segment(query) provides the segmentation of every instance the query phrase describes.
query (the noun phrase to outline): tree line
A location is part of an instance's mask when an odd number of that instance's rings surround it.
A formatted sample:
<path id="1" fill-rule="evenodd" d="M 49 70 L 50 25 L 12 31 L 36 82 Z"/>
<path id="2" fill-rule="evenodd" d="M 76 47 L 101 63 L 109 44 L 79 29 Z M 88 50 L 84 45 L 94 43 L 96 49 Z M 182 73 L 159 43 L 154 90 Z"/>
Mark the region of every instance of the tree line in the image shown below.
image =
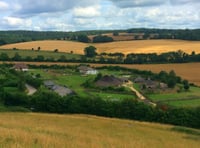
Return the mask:
<path id="1" fill-rule="evenodd" d="M 120 118 L 137 120 L 141 121 L 156 122 L 184 126 L 195 128 L 200 128 L 200 108 L 168 108 L 167 110 L 163 110 L 159 108 L 155 108 L 138 101 L 131 99 L 125 99 L 117 101 L 105 100 L 101 98 L 96 97 L 84 98 L 76 95 L 61 97 L 55 93 L 47 90 L 40 90 L 31 97 L 21 93 L 11 92 L 1 93 L 1 100 L 5 105 L 9 107 L 16 106 L 20 106 L 34 112 L 58 113 L 63 114 L 67 113 L 84 114 L 89 114 L 108 117 L 113 117 Z"/>
<path id="2" fill-rule="evenodd" d="M 99 63 L 118 64 L 145 64 L 164 63 L 182 63 L 195 62 L 199 62 L 200 60 L 200 54 L 196 54 L 194 51 L 190 54 L 186 53 L 181 50 L 171 52 L 161 53 L 162 54 L 153 53 L 141 54 L 133 53 L 126 55 L 122 53 L 117 52 L 115 53 L 104 53 L 106 52 L 101 53 L 98 55 L 96 51 L 97 49 L 93 46 L 89 46 L 84 49 L 85 56 L 89 58 L 93 58 L 96 57 L 96 60 L 98 57 L 98 60 L 92 61 L 95 62 Z M 87 61 L 86 57 L 83 61 L 83 62 L 87 62 Z"/>
<path id="3" fill-rule="evenodd" d="M 114 36 L 119 35 L 117 34 L 121 32 L 134 33 L 138 33 L 143 34 L 143 39 L 153 38 L 158 39 L 175 39 L 190 40 L 199 41 L 200 39 L 200 29 L 158 29 L 138 28 L 133 28 L 135 29 L 121 30 L 99 30 L 83 31 L 71 32 L 51 31 L 0 31 L 0 45 L 8 44 L 12 43 L 25 42 L 29 41 L 46 40 L 50 39 L 55 40 L 73 40 L 83 42 L 91 42 L 91 40 L 87 37 L 90 35 L 96 35 L 96 37 L 93 42 L 108 42 L 112 41 L 112 38 L 106 36 L 102 36 L 102 34 L 109 33 L 113 33 Z"/>
<path id="4" fill-rule="evenodd" d="M 85 56 L 80 56 L 80 58 L 67 58 L 67 55 L 64 54 L 57 58 L 56 59 L 52 57 L 45 57 L 45 56 L 41 54 L 34 58 L 30 56 L 23 57 L 18 53 L 17 52 L 12 56 L 14 57 L 9 57 L 7 53 L 5 52 L 0 53 L 0 61 L 25 61 L 30 62 L 28 61 L 45 62 L 72 62 L 91 63 L 112 64 L 156 64 L 179 63 L 200 62 L 200 54 L 195 54 L 197 53 L 193 52 L 190 54 L 184 52 L 180 50 L 178 51 L 169 52 L 160 54 L 155 53 L 139 54 L 132 53 L 132 54 L 125 55 L 122 53 L 102 53 L 98 54 L 95 47 L 93 46 L 89 46 L 84 49 Z M 58 52 L 60 51 L 55 51 Z"/>

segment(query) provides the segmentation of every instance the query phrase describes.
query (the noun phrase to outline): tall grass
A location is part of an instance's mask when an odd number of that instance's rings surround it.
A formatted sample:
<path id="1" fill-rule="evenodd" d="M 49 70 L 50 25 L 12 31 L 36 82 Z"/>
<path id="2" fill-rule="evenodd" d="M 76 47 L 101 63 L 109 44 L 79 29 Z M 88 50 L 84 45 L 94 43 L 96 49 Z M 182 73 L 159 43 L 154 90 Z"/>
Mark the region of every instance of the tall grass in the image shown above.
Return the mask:
<path id="1" fill-rule="evenodd" d="M 86 148 L 92 147 L 96 148 L 103 147 L 114 147 L 118 148 L 125 147 L 173 147 L 199 147 L 200 143 L 199 137 L 200 138 L 199 134 L 192 134 L 194 133 L 193 129 L 183 130 L 186 131 L 191 131 L 189 132 L 183 132 L 177 129 L 176 127 L 156 124 L 115 119 L 103 118 L 94 116 L 78 115 L 35 114 L 31 113 L 0 113 L 0 147 L 25 147 L 27 148 L 32 147 L 36 148 L 42 147 L 46 148 L 53 147 L 59 148 L 70 147 L 75 148 L 79 147 Z M 195 130 L 195 133 L 199 133 L 199 130 Z"/>

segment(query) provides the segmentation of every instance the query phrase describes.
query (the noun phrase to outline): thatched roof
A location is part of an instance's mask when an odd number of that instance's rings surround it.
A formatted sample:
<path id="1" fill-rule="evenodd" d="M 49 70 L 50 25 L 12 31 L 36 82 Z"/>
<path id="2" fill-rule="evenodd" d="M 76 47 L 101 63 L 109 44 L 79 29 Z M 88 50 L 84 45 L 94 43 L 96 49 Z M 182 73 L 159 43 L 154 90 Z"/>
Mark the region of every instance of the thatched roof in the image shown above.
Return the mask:
<path id="1" fill-rule="evenodd" d="M 141 77 L 137 77 L 134 81 L 136 83 L 144 83 L 145 81 L 145 79 Z"/>
<path id="2" fill-rule="evenodd" d="M 123 80 L 122 80 L 119 78 L 117 78 L 111 75 L 111 76 L 106 75 L 101 78 L 101 79 L 96 82 L 96 85 L 102 87 L 114 86 L 118 86 L 123 84 Z"/>

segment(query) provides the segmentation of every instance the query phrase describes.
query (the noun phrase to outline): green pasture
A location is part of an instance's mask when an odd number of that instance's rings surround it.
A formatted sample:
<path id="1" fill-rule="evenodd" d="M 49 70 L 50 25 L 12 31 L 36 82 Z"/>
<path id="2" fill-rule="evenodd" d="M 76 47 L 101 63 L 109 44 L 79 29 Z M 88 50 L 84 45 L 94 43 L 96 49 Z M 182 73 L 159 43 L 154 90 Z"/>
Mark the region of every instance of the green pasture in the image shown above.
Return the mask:
<path id="1" fill-rule="evenodd" d="M 194 106 L 192 107 L 200 106 L 200 88 L 198 87 L 190 87 L 189 91 L 185 91 L 178 93 L 165 93 L 155 94 L 151 94 L 147 95 L 149 99 L 150 99 L 155 102 L 159 102 L 167 104 L 174 106 L 179 106 L 179 107 L 183 106 L 187 106 L 189 107 Z"/>
<path id="2" fill-rule="evenodd" d="M 190 87 L 189 91 L 185 91 L 178 93 L 165 93 L 155 94 L 151 94 L 147 95 L 151 100 L 156 101 L 163 101 L 171 99 L 200 99 L 200 88 L 198 87 Z"/>
<path id="3" fill-rule="evenodd" d="M 184 100 L 170 101 L 163 102 L 171 106 L 178 107 L 199 107 L 200 105 L 200 99 L 192 99 L 190 100 Z"/>
<path id="4" fill-rule="evenodd" d="M 102 91 L 100 92 L 89 92 L 91 95 L 100 97 L 101 98 L 107 100 L 115 100 L 130 99 L 136 99 L 136 97 L 133 93 L 133 95 L 127 94 L 111 93 L 107 93 Z"/>

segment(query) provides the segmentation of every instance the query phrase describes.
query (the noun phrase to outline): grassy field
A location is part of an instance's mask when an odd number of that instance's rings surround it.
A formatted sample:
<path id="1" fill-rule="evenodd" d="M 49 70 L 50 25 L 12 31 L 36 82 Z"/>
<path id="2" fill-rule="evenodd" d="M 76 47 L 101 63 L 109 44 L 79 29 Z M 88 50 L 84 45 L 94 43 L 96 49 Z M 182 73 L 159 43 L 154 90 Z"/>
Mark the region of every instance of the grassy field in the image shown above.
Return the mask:
<path id="1" fill-rule="evenodd" d="M 64 85 L 75 91 L 79 96 L 85 97 L 98 96 L 102 98 L 107 100 L 112 99 L 125 99 L 129 98 L 132 99 L 136 99 L 136 96 L 133 94 L 121 94 L 117 92 L 102 92 L 104 91 L 98 92 L 97 88 L 96 90 L 87 90 L 82 86 L 81 85 L 86 81 L 90 79 L 92 80 L 97 76 L 93 75 L 83 76 L 82 75 L 78 73 L 68 69 L 56 70 L 46 70 L 36 69 L 32 69 L 28 72 L 35 75 L 38 74 L 40 74 L 41 78 L 45 80 L 52 80 L 56 82 L 58 84 Z M 104 73 L 105 72 L 111 74 L 113 74 L 113 72 L 106 70 L 102 70 L 103 75 Z M 116 74 L 115 71 L 114 74 Z"/>
<path id="2" fill-rule="evenodd" d="M 87 76 L 89 77 L 79 76 L 81 75 L 76 73 L 71 72 L 70 71 L 69 76 L 67 72 L 66 72 L 62 70 L 60 71 L 55 71 L 49 70 L 47 71 L 39 69 L 31 69 L 30 72 L 36 74 L 40 74 L 42 78 L 48 80 L 52 80 L 59 84 L 64 85 L 65 85 L 73 90 L 81 96 L 85 97 L 86 96 L 87 96 L 83 87 L 81 87 L 81 83 L 82 84 L 87 80 L 91 78 L 93 78 L 96 76 Z"/>
<path id="3" fill-rule="evenodd" d="M 195 107 L 200 106 L 200 88 L 196 87 L 190 87 L 190 90 L 186 92 L 176 93 L 169 93 L 153 94 L 147 95 L 148 97 L 149 98 L 155 102 L 159 102 L 171 105 L 171 106 L 180 107 Z"/>
<path id="4" fill-rule="evenodd" d="M 149 147 L 157 148 L 164 147 L 168 148 L 169 146 L 173 148 L 180 147 L 187 147 L 198 148 L 200 144 L 200 131 L 192 129 L 187 129 L 180 127 L 165 125 L 149 123 L 115 119 L 106 118 L 86 115 L 67 115 L 45 114 L 23 113 L 0 113 L 0 147 L 12 147 L 41 148 L 39 147 L 48 148 L 58 147 L 61 148 L 66 147 L 75 148 L 79 147 L 84 148 L 100 148 L 113 147 L 117 148 L 126 147 L 151 148 Z"/>
<path id="5" fill-rule="evenodd" d="M 200 105 L 200 99 L 196 99 L 192 100 L 184 100 L 170 101 L 166 101 L 165 103 L 171 106 L 178 107 L 187 107 L 185 108 L 192 107 L 190 108 L 199 107 Z"/>
<path id="6" fill-rule="evenodd" d="M 69 53 L 72 51 L 77 54 L 83 54 L 84 52 L 83 53 L 84 48 L 90 45 L 92 45 L 96 47 L 99 53 L 104 52 L 110 53 L 119 52 L 126 54 L 133 53 L 154 53 L 152 52 L 160 53 L 172 51 L 182 50 L 188 53 L 190 53 L 193 51 L 197 52 L 195 53 L 200 53 L 200 42 L 198 41 L 193 41 L 173 40 L 143 40 L 127 41 L 123 41 L 107 43 L 89 44 L 77 42 L 69 41 L 61 41 L 51 40 L 49 41 L 37 41 L 20 43 L 1 46 L 0 47 L 2 49 L 11 49 L 15 48 L 20 49 L 29 49 L 29 50 L 33 48 L 38 49 L 36 48 L 41 47 L 41 51 L 42 50 L 54 51 L 54 49 L 58 49 L 61 52 L 65 52 Z"/>
<path id="7" fill-rule="evenodd" d="M 136 96 L 135 95 L 123 94 L 115 93 L 117 94 L 112 93 L 98 92 L 90 92 L 91 95 L 98 96 L 106 100 L 111 100 L 109 99 L 113 100 L 117 100 L 128 99 L 136 99 Z"/>

